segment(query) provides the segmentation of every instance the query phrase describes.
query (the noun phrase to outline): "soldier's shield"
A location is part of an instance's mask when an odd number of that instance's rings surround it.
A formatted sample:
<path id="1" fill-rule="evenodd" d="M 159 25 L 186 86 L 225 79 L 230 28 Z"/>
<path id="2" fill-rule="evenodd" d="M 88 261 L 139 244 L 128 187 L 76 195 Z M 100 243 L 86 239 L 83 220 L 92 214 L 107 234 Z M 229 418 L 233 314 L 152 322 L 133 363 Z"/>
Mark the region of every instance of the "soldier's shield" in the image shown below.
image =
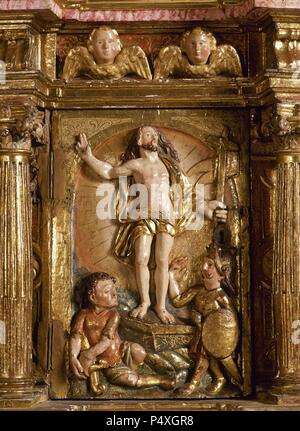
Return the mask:
<path id="1" fill-rule="evenodd" d="M 239 334 L 237 317 L 232 311 L 225 309 L 220 309 L 208 315 L 204 322 L 202 332 L 202 343 L 207 352 L 217 359 L 224 359 L 231 355 L 235 350 L 237 345 Z"/>

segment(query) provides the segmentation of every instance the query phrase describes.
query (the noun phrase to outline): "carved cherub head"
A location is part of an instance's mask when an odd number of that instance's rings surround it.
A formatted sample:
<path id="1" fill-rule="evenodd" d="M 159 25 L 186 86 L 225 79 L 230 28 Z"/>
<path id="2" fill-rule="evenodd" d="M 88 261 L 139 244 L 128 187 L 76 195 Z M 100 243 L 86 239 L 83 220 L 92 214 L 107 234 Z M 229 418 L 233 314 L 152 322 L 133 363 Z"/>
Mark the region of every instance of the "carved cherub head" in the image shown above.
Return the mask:
<path id="1" fill-rule="evenodd" d="M 195 65 L 203 65 L 207 63 L 211 52 L 215 50 L 217 45 L 216 40 L 212 33 L 207 30 L 200 27 L 197 27 L 192 30 L 190 30 L 184 33 L 181 39 L 181 43 L 180 44 L 182 52 L 186 54 L 190 62 Z"/>
<path id="2" fill-rule="evenodd" d="M 96 306 L 106 308 L 112 308 L 117 306 L 118 302 L 116 290 L 115 285 L 116 279 L 108 274 L 104 272 L 95 272 L 84 278 L 81 283 L 83 293 L 82 308 L 90 308 Z"/>
<path id="3" fill-rule="evenodd" d="M 116 57 L 120 52 L 122 48 L 122 46 L 117 30 L 113 29 L 108 26 L 102 26 L 98 28 L 93 30 L 89 37 L 88 44 L 88 49 L 94 57 L 95 61 L 98 65 L 113 64 Z"/>

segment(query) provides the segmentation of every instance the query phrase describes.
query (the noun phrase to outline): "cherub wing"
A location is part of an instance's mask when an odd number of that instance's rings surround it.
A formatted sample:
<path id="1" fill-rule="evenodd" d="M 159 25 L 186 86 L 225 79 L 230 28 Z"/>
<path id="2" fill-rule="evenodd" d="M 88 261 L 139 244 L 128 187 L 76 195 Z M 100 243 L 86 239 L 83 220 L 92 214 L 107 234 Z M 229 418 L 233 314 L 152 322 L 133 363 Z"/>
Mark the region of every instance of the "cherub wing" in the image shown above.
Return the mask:
<path id="1" fill-rule="evenodd" d="M 240 59 L 238 54 L 234 47 L 230 45 L 219 45 L 216 49 L 211 55 L 209 63 L 209 66 L 213 68 L 216 74 L 217 75 L 240 76 L 242 76 L 242 69 Z"/>
<path id="2" fill-rule="evenodd" d="M 63 80 L 69 81 L 74 78 L 91 70 L 97 66 L 92 56 L 89 52 L 87 48 L 83 47 L 78 47 L 71 49 L 67 56 L 65 60 L 62 76 Z"/>
<path id="3" fill-rule="evenodd" d="M 133 73 L 145 79 L 152 80 L 152 75 L 148 61 L 145 53 L 141 47 L 137 46 L 133 46 L 131 47 L 123 48 L 119 55 L 118 55 L 114 64 L 119 65 L 123 68 L 126 67 L 126 74 Z"/>
<path id="4" fill-rule="evenodd" d="M 155 61 L 154 79 L 159 79 L 166 78 L 174 73 L 175 69 L 179 69 L 183 59 L 183 55 L 180 47 L 174 45 L 170 45 L 161 49 Z"/>

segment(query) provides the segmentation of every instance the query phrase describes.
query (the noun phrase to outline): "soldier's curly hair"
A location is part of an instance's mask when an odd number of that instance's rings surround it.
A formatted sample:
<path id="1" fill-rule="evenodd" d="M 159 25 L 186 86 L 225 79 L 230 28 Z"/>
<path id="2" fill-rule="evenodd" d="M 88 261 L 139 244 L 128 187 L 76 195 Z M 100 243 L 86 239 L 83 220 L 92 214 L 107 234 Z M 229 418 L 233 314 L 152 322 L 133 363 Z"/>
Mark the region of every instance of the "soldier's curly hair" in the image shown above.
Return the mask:
<path id="1" fill-rule="evenodd" d="M 112 280 L 114 284 L 115 282 L 116 284 L 116 278 L 104 272 L 95 272 L 90 274 L 81 280 L 82 301 L 81 308 L 88 308 L 90 305 L 89 295 L 92 293 L 98 282 L 98 281 L 107 280 Z"/>

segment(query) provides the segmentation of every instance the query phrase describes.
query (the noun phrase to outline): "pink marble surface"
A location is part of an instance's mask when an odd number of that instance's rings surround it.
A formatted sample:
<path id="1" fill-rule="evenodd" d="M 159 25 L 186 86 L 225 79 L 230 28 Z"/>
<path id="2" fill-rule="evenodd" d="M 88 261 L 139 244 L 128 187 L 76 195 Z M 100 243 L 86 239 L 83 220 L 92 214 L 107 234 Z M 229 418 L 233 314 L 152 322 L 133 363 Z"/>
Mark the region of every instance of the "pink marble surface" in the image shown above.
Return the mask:
<path id="1" fill-rule="evenodd" d="M 220 8 L 198 9 L 158 9 L 123 11 L 82 11 L 69 9 L 65 9 L 64 16 L 67 19 L 75 19 L 81 21 L 133 21 L 186 21 L 225 20 L 230 17 L 246 16 L 248 12 L 253 9 L 255 0 L 246 0 L 245 4 L 233 6 L 227 6 L 224 13 Z"/>
<path id="2" fill-rule="evenodd" d="M 300 9 L 300 0 L 255 0 L 255 7 L 280 8 L 289 8 Z"/>
<path id="3" fill-rule="evenodd" d="M 63 16 L 63 11 L 59 5 L 57 4 L 55 0 L 0 0 L 0 10 L 14 11 L 19 10 L 50 10 L 60 18 L 64 17 Z"/>
<path id="4" fill-rule="evenodd" d="M 74 19 L 80 21 L 116 22 L 121 21 L 129 22 L 136 21 L 196 21 L 217 20 L 222 21 L 228 18 L 236 18 L 245 16 L 256 7 L 261 8 L 293 8 L 300 9 L 300 0 L 246 0 L 244 4 L 226 7 L 225 12 L 218 8 L 200 9 L 162 9 L 134 10 L 130 11 L 126 10 L 112 11 L 107 10 L 101 11 L 81 11 L 77 9 L 63 9 L 57 4 L 55 0 L 0 0 L 0 10 L 50 10 L 60 18 L 69 19 Z"/>

